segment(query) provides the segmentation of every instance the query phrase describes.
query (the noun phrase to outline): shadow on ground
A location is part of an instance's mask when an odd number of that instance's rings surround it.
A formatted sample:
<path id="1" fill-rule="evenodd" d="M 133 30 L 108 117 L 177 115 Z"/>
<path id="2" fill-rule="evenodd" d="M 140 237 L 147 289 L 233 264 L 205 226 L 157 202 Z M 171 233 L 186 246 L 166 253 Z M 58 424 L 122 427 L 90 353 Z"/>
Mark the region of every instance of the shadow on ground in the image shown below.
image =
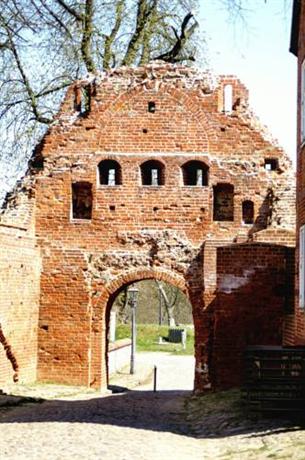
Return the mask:
<path id="1" fill-rule="evenodd" d="M 90 399 L 80 400 L 37 400 L 18 396 L 19 400 L 18 406 L 9 409 L 2 405 L 0 412 L 0 423 L 33 423 L 52 422 L 63 423 L 68 422 L 77 423 L 100 424 L 161 432 L 169 432 L 199 438 L 218 438 L 238 435 L 242 434 L 251 437 L 268 435 L 303 429 L 304 424 L 293 420 L 257 418 L 249 417 L 241 403 L 239 390 L 229 391 L 209 394 L 202 396 L 194 396 L 190 391 L 161 391 L 155 393 L 151 391 L 132 391 L 99 397 L 90 396 Z"/>

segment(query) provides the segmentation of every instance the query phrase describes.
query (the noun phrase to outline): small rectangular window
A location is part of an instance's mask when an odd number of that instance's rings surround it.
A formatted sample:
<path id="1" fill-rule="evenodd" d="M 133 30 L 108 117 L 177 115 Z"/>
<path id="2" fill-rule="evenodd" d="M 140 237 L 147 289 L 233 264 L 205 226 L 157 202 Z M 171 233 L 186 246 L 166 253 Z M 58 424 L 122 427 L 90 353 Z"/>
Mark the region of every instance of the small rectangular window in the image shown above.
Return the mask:
<path id="1" fill-rule="evenodd" d="M 265 161 L 264 166 L 266 171 L 276 171 L 278 168 L 278 159 L 274 158 L 266 158 Z"/>
<path id="2" fill-rule="evenodd" d="M 305 225 L 304 225 L 300 227 L 299 236 L 299 307 L 303 309 L 305 308 L 305 259 L 304 261 L 305 255 Z"/>
<path id="3" fill-rule="evenodd" d="M 230 184 L 225 183 L 223 184 L 218 184 L 213 187 L 214 195 L 213 218 L 214 221 L 234 221 L 234 186 Z"/>
<path id="4" fill-rule="evenodd" d="M 72 184 L 72 215 L 73 219 L 91 219 L 92 215 L 92 184 L 87 182 L 77 182 Z"/>
<path id="5" fill-rule="evenodd" d="M 150 101 L 149 103 L 148 101 L 148 111 L 151 113 L 155 113 L 156 109 L 156 105 L 154 101 Z"/>

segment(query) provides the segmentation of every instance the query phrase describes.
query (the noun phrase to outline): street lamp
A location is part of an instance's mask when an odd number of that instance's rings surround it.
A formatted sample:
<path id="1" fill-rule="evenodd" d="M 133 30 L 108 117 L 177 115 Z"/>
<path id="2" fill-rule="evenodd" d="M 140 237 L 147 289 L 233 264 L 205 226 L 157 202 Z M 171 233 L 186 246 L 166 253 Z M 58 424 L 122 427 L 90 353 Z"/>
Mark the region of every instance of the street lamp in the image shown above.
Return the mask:
<path id="1" fill-rule="evenodd" d="M 135 372 L 135 362 L 136 340 L 136 309 L 137 305 L 138 293 L 139 292 L 137 288 L 133 286 L 132 286 L 128 289 L 129 303 L 130 301 L 131 311 L 131 338 L 132 342 L 131 347 L 130 373 L 130 374 L 134 374 Z"/>

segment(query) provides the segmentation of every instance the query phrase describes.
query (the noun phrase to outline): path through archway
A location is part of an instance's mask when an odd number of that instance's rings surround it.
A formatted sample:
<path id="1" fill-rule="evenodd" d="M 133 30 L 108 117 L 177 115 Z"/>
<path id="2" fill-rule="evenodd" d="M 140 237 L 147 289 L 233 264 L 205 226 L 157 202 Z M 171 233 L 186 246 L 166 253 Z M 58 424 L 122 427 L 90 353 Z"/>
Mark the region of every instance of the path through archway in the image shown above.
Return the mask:
<path id="1" fill-rule="evenodd" d="M 142 389 L 153 389 L 153 376 L 155 370 L 157 390 L 194 390 L 194 330 L 192 310 L 192 306 L 185 294 L 176 286 L 167 282 L 154 279 L 146 279 L 130 284 L 125 284 L 110 297 L 107 308 L 106 321 L 106 358 L 109 384 L 111 388 L 117 387 L 118 382 L 122 382 L 120 386 L 129 388 L 139 383 L 147 382 Z M 136 345 L 136 350 L 133 357 L 133 365 L 131 365 L 132 349 L 132 318 L 133 314 L 131 292 L 136 289 L 136 336 L 134 340 Z M 129 374 L 133 369 L 134 375 Z"/>

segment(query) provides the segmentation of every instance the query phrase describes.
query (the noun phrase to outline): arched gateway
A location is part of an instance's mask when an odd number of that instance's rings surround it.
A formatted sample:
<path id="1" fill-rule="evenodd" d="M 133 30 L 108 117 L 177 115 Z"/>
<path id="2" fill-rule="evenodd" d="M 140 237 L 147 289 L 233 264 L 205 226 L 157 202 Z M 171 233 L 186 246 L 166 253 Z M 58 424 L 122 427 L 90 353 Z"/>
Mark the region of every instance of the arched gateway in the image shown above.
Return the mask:
<path id="1" fill-rule="evenodd" d="M 177 286 L 187 294 L 192 304 L 196 342 L 195 349 L 196 361 L 195 390 L 203 390 L 213 387 L 227 387 L 240 384 L 243 349 L 250 344 L 278 345 L 286 338 L 285 319 L 291 308 L 291 296 L 294 235 L 294 177 L 289 160 L 283 151 L 271 141 L 257 119 L 248 108 L 248 92 L 236 77 L 213 78 L 194 68 L 155 62 L 144 67 L 112 70 L 90 79 L 76 82 L 68 90 L 57 118 L 35 150 L 27 176 L 8 201 L 0 223 L 8 228 L 18 227 L 18 242 L 26 246 L 30 234 L 39 249 L 42 262 L 35 271 L 40 283 L 40 298 L 36 289 L 34 298 L 30 283 L 23 299 L 29 318 L 38 318 L 32 307 L 39 303 L 39 319 L 30 330 L 31 338 L 15 333 L 13 318 L 6 321 L 23 381 L 33 377 L 33 369 L 37 362 L 38 379 L 106 388 L 105 339 L 107 309 L 112 298 L 121 287 L 137 280 L 157 278 Z M 75 103 L 84 86 L 90 93 L 90 110 L 83 114 Z M 232 93 L 231 108 L 224 99 L 225 89 L 229 85 Z M 250 217 L 246 214 L 245 203 L 251 204 Z M 31 348 L 24 350 L 23 343 L 31 343 Z M 11 270 L 12 280 L 16 272 Z"/>
<path id="2" fill-rule="evenodd" d="M 148 280 L 156 280 L 163 281 L 181 290 L 189 299 L 189 296 L 187 284 L 183 277 L 174 274 L 165 270 L 151 269 L 149 270 L 144 268 L 128 272 L 123 274 L 113 281 L 110 286 L 105 286 L 109 296 L 106 306 L 102 306 L 105 313 L 104 317 L 102 321 L 106 328 L 103 332 L 102 343 L 102 353 L 105 357 L 105 360 L 102 360 L 103 366 L 101 372 L 102 372 L 102 382 L 107 383 L 109 375 L 107 375 L 108 345 L 107 335 L 109 331 L 109 323 L 110 313 L 114 300 L 120 291 L 124 288 L 139 281 Z M 103 378 L 104 374 L 108 378 Z M 116 287 L 120 284 L 119 288 Z M 192 309 L 193 311 L 193 304 Z"/>

